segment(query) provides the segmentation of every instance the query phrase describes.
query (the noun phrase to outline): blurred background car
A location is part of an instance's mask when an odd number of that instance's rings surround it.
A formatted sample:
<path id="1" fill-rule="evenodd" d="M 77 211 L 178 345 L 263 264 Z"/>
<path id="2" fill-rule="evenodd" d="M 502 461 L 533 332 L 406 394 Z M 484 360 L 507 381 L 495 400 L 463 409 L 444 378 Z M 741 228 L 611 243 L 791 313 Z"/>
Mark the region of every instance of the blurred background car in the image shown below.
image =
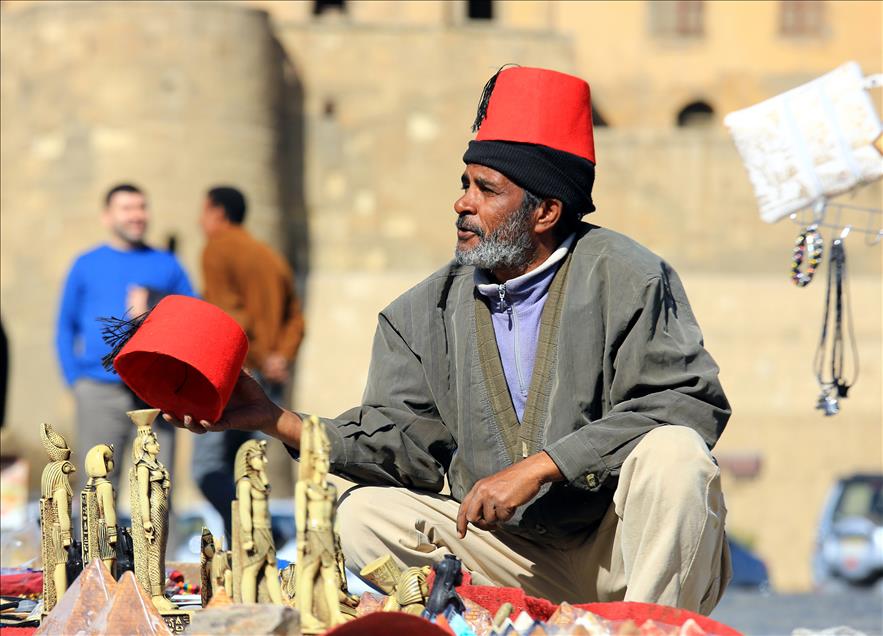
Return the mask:
<path id="1" fill-rule="evenodd" d="M 856 474 L 837 481 L 830 492 L 822 513 L 813 561 L 813 573 L 815 586 L 822 590 L 847 586 L 870 586 L 883 583 L 883 474 Z"/>
<path id="2" fill-rule="evenodd" d="M 747 547 L 731 537 L 728 537 L 732 563 L 733 576 L 729 584 L 729 589 L 738 588 L 745 591 L 755 591 L 766 594 L 771 591 L 768 568 L 763 560 L 762 560 Z"/>

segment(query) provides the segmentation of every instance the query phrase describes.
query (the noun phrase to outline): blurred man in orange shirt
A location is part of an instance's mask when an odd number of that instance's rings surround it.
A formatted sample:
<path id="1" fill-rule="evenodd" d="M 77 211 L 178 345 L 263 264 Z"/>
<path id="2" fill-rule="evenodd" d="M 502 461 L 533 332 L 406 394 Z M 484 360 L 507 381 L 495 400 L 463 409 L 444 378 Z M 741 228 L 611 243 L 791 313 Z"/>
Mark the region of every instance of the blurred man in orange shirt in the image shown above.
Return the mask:
<path id="1" fill-rule="evenodd" d="M 220 186 L 208 190 L 200 221 L 207 240 L 203 255 L 204 299 L 221 308 L 237 320 L 249 339 L 249 351 L 245 365 L 246 371 L 258 381 L 272 401 L 284 406 L 293 364 L 304 334 L 304 322 L 291 268 L 283 257 L 268 246 L 252 237 L 242 225 L 247 211 L 246 198 L 237 188 Z M 193 455 L 193 473 L 202 492 L 223 517 L 228 537 L 230 532 L 230 504 L 235 496 L 231 477 L 236 451 L 252 434 L 228 430 L 220 436 L 197 436 Z"/>

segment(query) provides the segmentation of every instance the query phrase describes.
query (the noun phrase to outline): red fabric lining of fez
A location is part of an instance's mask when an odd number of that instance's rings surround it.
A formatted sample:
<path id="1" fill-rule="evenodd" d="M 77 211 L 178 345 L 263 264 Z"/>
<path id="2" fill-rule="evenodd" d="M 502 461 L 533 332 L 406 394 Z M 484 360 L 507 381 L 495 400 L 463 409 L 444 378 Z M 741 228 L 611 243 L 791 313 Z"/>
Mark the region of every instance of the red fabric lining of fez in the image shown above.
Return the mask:
<path id="1" fill-rule="evenodd" d="M 592 122 L 590 87 L 585 81 L 577 77 L 545 69 L 522 67 L 511 67 L 500 71 L 489 100 L 487 114 L 477 133 L 476 141 L 494 140 L 527 143 L 542 145 L 576 155 L 595 163 L 595 157 Z"/>
<path id="2" fill-rule="evenodd" d="M 114 367 L 125 383 L 146 403 L 180 418 L 190 414 L 198 420 L 217 421 L 228 402 L 248 350 L 247 338 L 237 323 L 219 308 L 204 301 L 184 296 L 168 296 L 159 303 L 128 341 L 114 361 Z"/>

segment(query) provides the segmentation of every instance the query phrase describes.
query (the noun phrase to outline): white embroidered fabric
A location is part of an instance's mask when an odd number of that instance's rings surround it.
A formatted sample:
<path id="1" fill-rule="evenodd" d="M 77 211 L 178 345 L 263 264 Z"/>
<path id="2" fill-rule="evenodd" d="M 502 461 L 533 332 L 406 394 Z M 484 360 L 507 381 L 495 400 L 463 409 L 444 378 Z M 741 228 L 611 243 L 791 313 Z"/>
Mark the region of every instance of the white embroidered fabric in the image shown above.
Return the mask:
<path id="1" fill-rule="evenodd" d="M 873 146 L 883 128 L 866 89 L 873 86 L 878 77 L 864 78 L 857 62 L 849 62 L 815 80 L 753 106 L 728 114 L 723 121 L 732 136 L 746 168 L 758 202 L 762 219 L 770 224 L 804 208 L 818 205 L 828 199 L 880 178 L 883 174 L 883 155 Z"/>

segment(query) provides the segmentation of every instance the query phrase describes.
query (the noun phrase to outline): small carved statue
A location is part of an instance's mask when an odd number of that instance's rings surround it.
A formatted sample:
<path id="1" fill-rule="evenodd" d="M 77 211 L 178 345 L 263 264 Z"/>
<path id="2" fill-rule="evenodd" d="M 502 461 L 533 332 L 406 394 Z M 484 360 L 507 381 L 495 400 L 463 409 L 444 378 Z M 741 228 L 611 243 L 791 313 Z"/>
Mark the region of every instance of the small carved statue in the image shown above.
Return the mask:
<path id="1" fill-rule="evenodd" d="M 408 567 L 401 575 L 395 587 L 395 594 L 391 595 L 384 607 L 384 611 L 400 611 L 420 616 L 424 610 L 429 594 L 429 589 L 427 579 L 430 569 L 428 565 L 421 567 Z"/>
<path id="2" fill-rule="evenodd" d="M 72 541 L 71 522 L 72 489 L 68 475 L 76 470 L 75 466 L 69 461 L 71 450 L 62 436 L 53 430 L 50 424 L 42 423 L 40 433 L 41 441 L 50 460 L 43 471 L 41 481 L 40 515 L 41 519 L 41 553 L 44 569 L 43 583 L 44 615 L 49 613 L 67 589 L 68 583 L 67 571 L 68 551 Z"/>
<path id="3" fill-rule="evenodd" d="M 117 537 L 118 533 L 113 486 L 107 477 L 114 468 L 113 445 L 99 444 L 90 449 L 86 456 L 85 469 L 89 479 L 81 493 L 81 522 L 82 556 L 84 566 L 89 564 L 94 558 L 100 558 L 113 575 L 115 571 Z"/>
<path id="4" fill-rule="evenodd" d="M 241 603 L 270 602 L 276 604 L 283 604 L 269 509 L 269 497 L 270 487 L 265 468 L 267 461 L 265 440 L 248 440 L 237 451 L 234 466 L 237 499 L 232 504 L 233 534 L 233 584 L 234 602 Z"/>
<path id="5" fill-rule="evenodd" d="M 295 489 L 295 512 L 297 536 L 296 604 L 301 616 L 301 631 L 306 634 L 320 633 L 347 620 L 340 608 L 341 594 L 345 587 L 341 584 L 342 560 L 338 538 L 334 529 L 334 520 L 337 496 L 336 488 L 328 482 L 330 444 L 322 424 L 314 415 L 305 421 L 301 437 L 299 477 Z"/>
<path id="6" fill-rule="evenodd" d="M 295 603 L 296 593 L 296 563 L 291 563 L 280 571 L 281 585 L 283 597 L 286 604 L 292 607 L 296 607 Z"/>
<path id="7" fill-rule="evenodd" d="M 201 539 L 201 596 L 202 606 L 206 607 L 214 595 L 219 589 L 223 588 L 229 598 L 232 599 L 232 574 L 230 566 L 229 552 L 222 549 L 221 538 L 213 536 L 204 526 Z"/>
<path id="8" fill-rule="evenodd" d="M 125 571 L 132 571 L 134 574 L 134 553 L 133 540 L 131 534 L 130 529 L 126 527 L 119 527 L 115 554 L 116 556 L 116 571 L 115 578 L 120 579 Z"/>
<path id="9" fill-rule="evenodd" d="M 436 574 L 431 592 L 427 601 L 423 616 L 430 619 L 450 608 L 461 615 L 465 612 L 465 605 L 454 588 L 462 583 L 462 572 L 460 559 L 451 554 L 446 554 L 443 560 L 433 565 Z"/>
<path id="10" fill-rule="evenodd" d="M 216 553 L 214 539 L 208 528 L 204 526 L 202 530 L 201 539 L 200 562 L 200 587 L 201 605 L 203 608 L 207 606 L 213 595 L 211 571 L 212 561 Z"/>
<path id="11" fill-rule="evenodd" d="M 160 411 L 156 409 L 143 409 L 126 413 L 138 428 L 132 451 L 133 464 L 129 474 L 135 573 L 138 582 L 151 598 L 154 605 L 160 612 L 178 608 L 164 596 L 165 580 L 165 554 L 168 535 L 168 525 L 170 484 L 169 473 L 158 459 L 160 446 L 151 426 Z"/>

